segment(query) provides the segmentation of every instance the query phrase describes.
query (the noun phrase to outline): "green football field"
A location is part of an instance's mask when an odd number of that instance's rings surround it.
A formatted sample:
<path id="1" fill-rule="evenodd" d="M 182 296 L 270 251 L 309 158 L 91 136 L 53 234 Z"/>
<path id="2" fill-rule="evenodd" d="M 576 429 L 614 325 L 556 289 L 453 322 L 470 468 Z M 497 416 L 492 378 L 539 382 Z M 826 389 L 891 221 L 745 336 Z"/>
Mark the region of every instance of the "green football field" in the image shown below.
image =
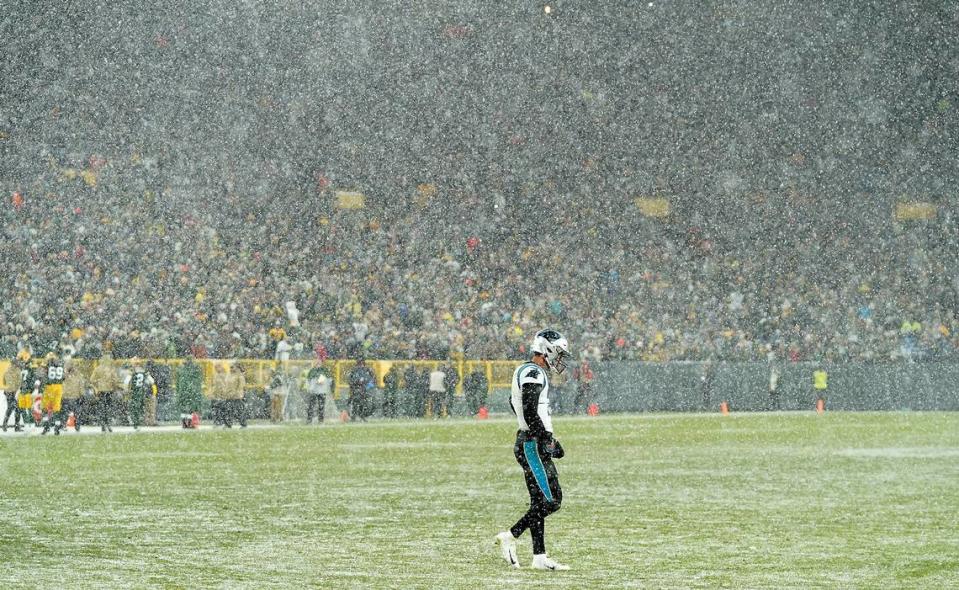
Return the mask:
<path id="1" fill-rule="evenodd" d="M 524 512 L 528 497 L 512 452 L 515 423 L 508 419 L 398 422 L 189 431 L 0 437 L 0 546 L 6 559 L 0 570 L 0 588 L 266 587 L 369 588 L 923 588 L 959 588 L 959 413 L 809 413 L 706 415 L 627 415 L 555 419 L 555 429 L 568 454 L 558 464 L 565 497 L 562 510 L 546 521 L 549 554 L 573 567 L 569 573 L 511 569 L 501 560 L 492 538 Z M 520 541 L 520 560 L 529 565 L 529 534 Z"/>

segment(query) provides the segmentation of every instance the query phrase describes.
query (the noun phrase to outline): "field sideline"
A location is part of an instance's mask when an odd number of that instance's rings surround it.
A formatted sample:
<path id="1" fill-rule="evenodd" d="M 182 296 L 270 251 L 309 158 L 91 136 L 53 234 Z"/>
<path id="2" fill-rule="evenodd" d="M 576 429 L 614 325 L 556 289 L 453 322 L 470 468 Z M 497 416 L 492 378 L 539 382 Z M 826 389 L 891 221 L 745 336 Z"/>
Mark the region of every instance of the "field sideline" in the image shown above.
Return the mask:
<path id="1" fill-rule="evenodd" d="M 717 415 L 677 414 L 612 415 L 589 418 L 556 417 L 556 431 L 568 454 L 559 464 L 565 499 L 563 509 L 547 521 L 549 551 L 573 571 L 551 573 L 509 569 L 500 559 L 492 538 L 522 514 L 528 499 L 510 449 L 516 426 L 509 419 L 383 422 L 161 433 L 0 437 L 0 547 L 9 560 L 0 571 L 0 588 L 131 587 L 491 588 L 527 587 L 541 579 L 551 588 L 959 588 L 959 413 L 809 413 Z M 528 534 L 520 541 L 520 558 L 525 566 L 531 560 Z"/>

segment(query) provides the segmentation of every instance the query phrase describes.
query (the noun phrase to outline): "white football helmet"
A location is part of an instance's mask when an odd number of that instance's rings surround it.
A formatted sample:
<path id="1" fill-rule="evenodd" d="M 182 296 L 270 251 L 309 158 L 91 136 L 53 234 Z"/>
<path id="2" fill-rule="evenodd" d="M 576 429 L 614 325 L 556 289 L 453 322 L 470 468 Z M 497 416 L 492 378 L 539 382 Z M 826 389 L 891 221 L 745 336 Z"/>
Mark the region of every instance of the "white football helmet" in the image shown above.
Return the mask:
<path id="1" fill-rule="evenodd" d="M 549 367 L 558 373 L 562 373 L 567 367 L 566 361 L 570 356 L 569 345 L 567 339 L 558 332 L 551 329 L 545 329 L 536 333 L 532 342 L 531 347 L 532 352 L 543 355 Z"/>

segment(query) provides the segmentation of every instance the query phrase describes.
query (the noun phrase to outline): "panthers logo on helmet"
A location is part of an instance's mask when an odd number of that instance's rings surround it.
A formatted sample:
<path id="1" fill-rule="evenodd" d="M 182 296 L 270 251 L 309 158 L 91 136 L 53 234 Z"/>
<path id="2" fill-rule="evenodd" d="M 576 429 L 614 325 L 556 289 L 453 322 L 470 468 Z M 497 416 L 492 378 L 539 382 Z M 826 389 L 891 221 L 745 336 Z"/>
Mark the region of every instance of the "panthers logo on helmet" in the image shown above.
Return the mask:
<path id="1" fill-rule="evenodd" d="M 561 374 L 567 366 L 566 361 L 570 355 L 568 340 L 557 331 L 550 329 L 544 329 L 535 334 L 531 347 L 532 352 L 543 355 L 549 367 Z"/>

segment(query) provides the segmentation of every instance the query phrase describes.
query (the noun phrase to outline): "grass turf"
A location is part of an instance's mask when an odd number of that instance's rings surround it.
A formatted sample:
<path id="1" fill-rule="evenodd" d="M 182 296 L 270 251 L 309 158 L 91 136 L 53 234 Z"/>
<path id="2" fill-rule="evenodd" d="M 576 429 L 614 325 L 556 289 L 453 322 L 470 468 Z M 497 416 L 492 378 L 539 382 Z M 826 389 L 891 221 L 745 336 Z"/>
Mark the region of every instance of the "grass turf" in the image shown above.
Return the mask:
<path id="1" fill-rule="evenodd" d="M 556 419 L 556 431 L 568 454 L 558 463 L 565 496 L 564 508 L 546 522 L 550 554 L 572 566 L 569 572 L 512 571 L 500 559 L 492 538 L 521 515 L 528 501 L 521 473 L 512 456 L 513 424 L 510 420 L 379 423 L 196 432 L 0 438 L 0 546 L 9 559 L 0 572 L 1 587 L 173 587 L 498 588 L 536 584 L 554 588 L 959 588 L 959 413 L 834 413 L 816 414 L 630 415 Z M 530 562 L 529 533 L 520 542 L 520 560 Z"/>

